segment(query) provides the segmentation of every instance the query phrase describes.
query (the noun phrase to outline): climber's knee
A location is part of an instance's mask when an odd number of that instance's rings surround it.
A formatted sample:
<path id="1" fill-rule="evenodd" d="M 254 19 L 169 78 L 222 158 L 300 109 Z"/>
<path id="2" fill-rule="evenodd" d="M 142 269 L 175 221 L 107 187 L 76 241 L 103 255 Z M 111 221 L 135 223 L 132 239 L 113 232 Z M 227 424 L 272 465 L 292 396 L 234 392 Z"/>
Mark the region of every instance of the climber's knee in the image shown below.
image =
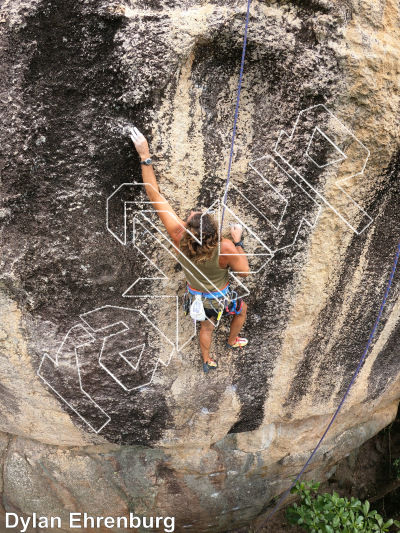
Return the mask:
<path id="1" fill-rule="evenodd" d="M 206 332 L 211 331 L 209 332 L 213 331 L 214 327 L 215 327 L 213 321 L 207 320 L 207 319 L 201 322 L 201 330 Z"/>

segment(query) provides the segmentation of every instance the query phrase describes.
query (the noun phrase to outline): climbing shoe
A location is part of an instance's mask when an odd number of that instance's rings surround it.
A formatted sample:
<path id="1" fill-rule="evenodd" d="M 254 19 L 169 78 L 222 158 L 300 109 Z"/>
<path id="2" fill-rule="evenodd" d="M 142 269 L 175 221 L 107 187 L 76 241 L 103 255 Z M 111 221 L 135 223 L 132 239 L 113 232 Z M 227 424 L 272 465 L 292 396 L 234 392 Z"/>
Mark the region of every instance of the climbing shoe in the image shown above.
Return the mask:
<path id="1" fill-rule="evenodd" d="M 205 373 L 207 373 L 211 370 L 215 369 L 218 367 L 218 363 L 212 359 L 206 363 L 203 363 L 203 369 Z"/>
<path id="2" fill-rule="evenodd" d="M 248 344 L 248 340 L 244 338 L 242 338 L 238 336 L 236 339 L 235 343 L 232 345 L 231 346 L 228 342 L 227 345 L 230 348 L 237 348 L 239 347 L 240 349 Z"/>

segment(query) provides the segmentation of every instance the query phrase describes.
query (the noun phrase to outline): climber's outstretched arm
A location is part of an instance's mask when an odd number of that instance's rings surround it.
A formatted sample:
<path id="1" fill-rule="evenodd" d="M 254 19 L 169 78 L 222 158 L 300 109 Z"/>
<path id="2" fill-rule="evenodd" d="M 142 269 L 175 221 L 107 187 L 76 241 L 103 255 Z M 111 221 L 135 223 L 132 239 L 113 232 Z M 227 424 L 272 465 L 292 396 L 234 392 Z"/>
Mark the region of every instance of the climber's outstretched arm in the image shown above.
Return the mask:
<path id="1" fill-rule="evenodd" d="M 176 245 L 179 243 L 179 239 L 183 231 L 185 224 L 183 220 L 179 218 L 171 206 L 160 193 L 159 189 L 152 165 L 148 165 L 142 164 L 142 177 L 146 192 L 154 208 L 160 217 L 168 233 L 171 237 Z M 142 162 L 146 159 L 150 158 L 150 152 L 147 140 L 135 127 L 131 131 L 131 137 Z"/>

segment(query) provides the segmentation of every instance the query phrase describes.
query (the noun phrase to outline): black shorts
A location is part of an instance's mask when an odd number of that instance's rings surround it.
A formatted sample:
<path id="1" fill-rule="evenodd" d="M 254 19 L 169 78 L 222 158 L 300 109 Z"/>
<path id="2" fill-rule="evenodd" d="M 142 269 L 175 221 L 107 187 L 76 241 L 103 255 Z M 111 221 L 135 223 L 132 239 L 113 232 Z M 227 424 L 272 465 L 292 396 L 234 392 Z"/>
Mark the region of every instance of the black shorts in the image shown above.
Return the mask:
<path id="1" fill-rule="evenodd" d="M 237 298 L 236 300 L 232 300 L 229 305 L 227 310 L 226 308 L 223 310 L 222 317 L 227 316 L 238 314 L 242 311 L 243 306 L 243 302 L 241 298 Z M 218 309 L 204 308 L 205 314 L 207 318 L 216 318 L 218 315 L 219 311 Z"/>

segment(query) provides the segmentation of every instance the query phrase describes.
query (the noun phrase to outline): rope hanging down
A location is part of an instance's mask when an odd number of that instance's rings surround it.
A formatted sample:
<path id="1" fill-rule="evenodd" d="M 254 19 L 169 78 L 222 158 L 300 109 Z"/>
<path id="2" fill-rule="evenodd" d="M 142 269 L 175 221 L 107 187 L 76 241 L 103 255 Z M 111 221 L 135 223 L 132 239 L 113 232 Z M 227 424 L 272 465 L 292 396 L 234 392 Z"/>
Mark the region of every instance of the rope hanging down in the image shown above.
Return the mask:
<path id="1" fill-rule="evenodd" d="M 240 95 L 244 63 L 246 47 L 247 37 L 248 24 L 249 20 L 249 14 L 250 4 L 251 0 L 248 0 L 245 31 L 241 65 L 239 83 L 237 97 L 236 108 L 234 122 L 232 139 L 231 146 L 230 157 L 225 192 L 223 203 L 223 207 L 221 219 L 220 231 L 220 235 L 222 235 L 222 231 L 227 197 L 230 175 L 233 152 L 238 114 L 239 108 Z"/>
<path id="2" fill-rule="evenodd" d="M 365 349 L 350 383 L 338 407 L 320 440 L 304 466 L 288 490 L 287 490 L 261 525 L 256 531 L 256 533 L 260 532 L 261 530 L 267 522 L 278 509 L 296 483 L 302 475 L 316 453 L 332 425 L 342 407 L 357 376 L 363 364 L 382 316 L 383 311 L 392 283 L 400 254 L 400 239 L 397 247 L 397 251 L 391 273 L 380 309 Z"/>

